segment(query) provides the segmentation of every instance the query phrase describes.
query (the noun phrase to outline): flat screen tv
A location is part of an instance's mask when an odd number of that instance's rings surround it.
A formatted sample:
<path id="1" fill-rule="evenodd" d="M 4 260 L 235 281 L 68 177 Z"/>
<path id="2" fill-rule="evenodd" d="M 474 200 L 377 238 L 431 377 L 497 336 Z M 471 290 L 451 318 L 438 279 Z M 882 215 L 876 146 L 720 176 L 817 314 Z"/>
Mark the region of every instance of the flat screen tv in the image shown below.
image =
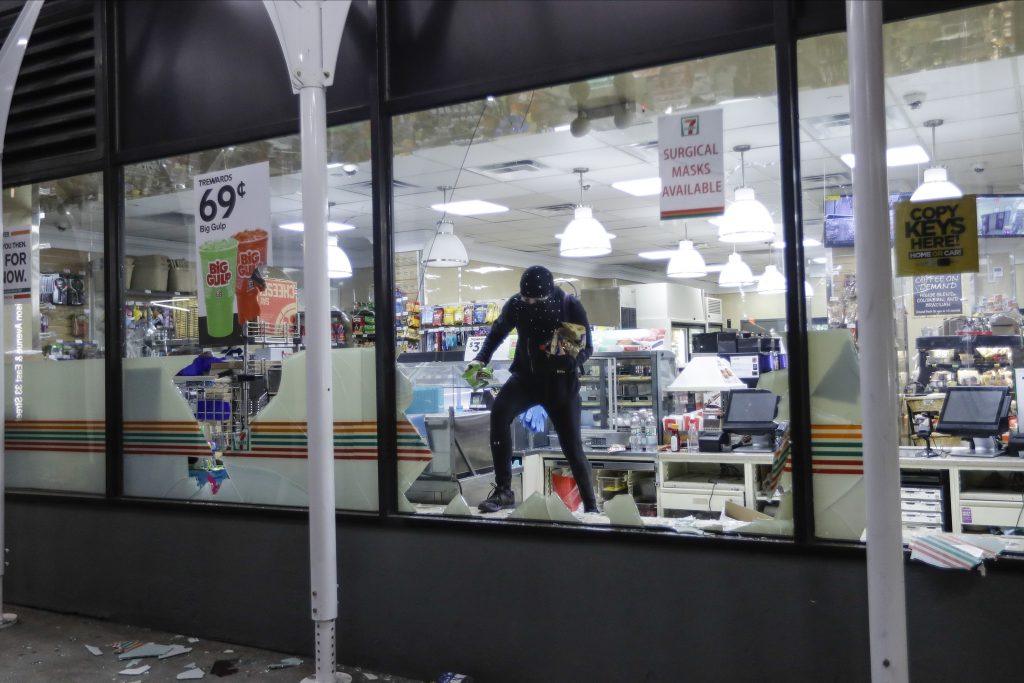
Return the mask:
<path id="1" fill-rule="evenodd" d="M 841 195 L 825 198 L 824 217 L 823 243 L 826 248 L 854 247 L 853 195 Z M 889 193 L 889 203 L 890 242 L 892 242 L 892 233 L 895 217 L 895 205 L 902 201 L 909 200 L 911 193 Z"/>

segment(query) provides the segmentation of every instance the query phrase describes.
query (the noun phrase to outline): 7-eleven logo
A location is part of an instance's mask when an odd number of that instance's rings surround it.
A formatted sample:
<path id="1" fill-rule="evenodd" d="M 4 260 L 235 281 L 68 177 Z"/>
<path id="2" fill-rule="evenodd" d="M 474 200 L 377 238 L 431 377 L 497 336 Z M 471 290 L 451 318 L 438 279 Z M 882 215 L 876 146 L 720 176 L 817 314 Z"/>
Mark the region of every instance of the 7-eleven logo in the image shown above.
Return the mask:
<path id="1" fill-rule="evenodd" d="M 685 137 L 699 134 L 699 116 L 694 116 L 690 117 L 681 117 L 681 136 Z"/>

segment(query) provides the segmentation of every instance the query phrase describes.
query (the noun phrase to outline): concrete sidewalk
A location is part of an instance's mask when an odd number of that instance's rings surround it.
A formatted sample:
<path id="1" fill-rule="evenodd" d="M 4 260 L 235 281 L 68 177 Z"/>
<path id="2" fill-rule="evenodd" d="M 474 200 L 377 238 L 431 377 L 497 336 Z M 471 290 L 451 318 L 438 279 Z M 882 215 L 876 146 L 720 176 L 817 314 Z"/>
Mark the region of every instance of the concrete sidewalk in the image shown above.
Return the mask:
<path id="1" fill-rule="evenodd" d="M 203 681 L 260 681 L 297 683 L 313 673 L 313 662 L 305 657 L 299 667 L 274 670 L 268 668 L 291 655 L 209 640 L 189 641 L 189 634 L 173 634 L 81 617 L 60 614 L 7 604 L 4 611 L 18 613 L 19 623 L 0 631 L 0 683 L 50 683 L 63 682 L 86 683 L 117 681 L 121 683 L 153 683 L 176 682 L 188 665 L 193 664 L 204 672 Z M 154 657 L 141 658 L 136 666 L 151 666 L 145 674 L 119 675 L 133 660 L 119 660 L 112 645 L 127 641 L 191 647 L 193 651 L 161 660 Z M 352 675 L 354 683 L 420 683 L 414 680 L 340 665 L 338 669 Z M 218 660 L 233 660 L 237 671 L 222 678 L 210 672 Z M 84 645 L 96 646 L 104 653 L 98 656 L 90 653 Z"/>

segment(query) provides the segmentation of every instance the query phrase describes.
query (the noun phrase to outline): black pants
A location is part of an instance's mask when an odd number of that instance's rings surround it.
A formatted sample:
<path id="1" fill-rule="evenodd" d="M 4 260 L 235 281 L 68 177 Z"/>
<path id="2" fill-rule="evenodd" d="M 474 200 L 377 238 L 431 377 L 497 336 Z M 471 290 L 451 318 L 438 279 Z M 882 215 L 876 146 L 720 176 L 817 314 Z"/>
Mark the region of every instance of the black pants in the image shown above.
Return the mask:
<path id="1" fill-rule="evenodd" d="M 545 378 L 535 378 L 514 373 L 500 390 L 494 402 L 491 413 L 491 446 L 496 486 L 511 488 L 511 463 L 512 459 L 511 426 L 513 419 L 528 408 L 539 403 L 548 414 L 558 436 L 562 451 L 569 463 L 585 506 L 590 509 L 596 506 L 591 466 L 583 451 L 580 429 L 580 412 L 579 381 L 574 373 L 553 373 Z"/>

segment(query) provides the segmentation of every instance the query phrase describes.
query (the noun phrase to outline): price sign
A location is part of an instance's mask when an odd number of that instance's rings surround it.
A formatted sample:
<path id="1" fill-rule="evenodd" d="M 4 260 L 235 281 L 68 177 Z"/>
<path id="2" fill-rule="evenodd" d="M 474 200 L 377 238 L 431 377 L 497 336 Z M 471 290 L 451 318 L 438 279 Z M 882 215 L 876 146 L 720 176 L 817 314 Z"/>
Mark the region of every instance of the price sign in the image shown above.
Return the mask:
<path id="1" fill-rule="evenodd" d="M 197 288 L 200 320 L 199 327 L 201 344 L 224 345 L 238 343 L 244 324 L 259 319 L 258 289 L 252 279 L 255 270 L 270 263 L 270 194 L 268 161 L 195 176 L 194 184 L 194 207 L 196 238 Z"/>
<path id="2" fill-rule="evenodd" d="M 468 362 L 474 360 L 476 356 L 480 351 L 486 337 L 482 336 L 474 336 L 467 339 L 465 346 L 464 357 L 464 361 Z"/>

